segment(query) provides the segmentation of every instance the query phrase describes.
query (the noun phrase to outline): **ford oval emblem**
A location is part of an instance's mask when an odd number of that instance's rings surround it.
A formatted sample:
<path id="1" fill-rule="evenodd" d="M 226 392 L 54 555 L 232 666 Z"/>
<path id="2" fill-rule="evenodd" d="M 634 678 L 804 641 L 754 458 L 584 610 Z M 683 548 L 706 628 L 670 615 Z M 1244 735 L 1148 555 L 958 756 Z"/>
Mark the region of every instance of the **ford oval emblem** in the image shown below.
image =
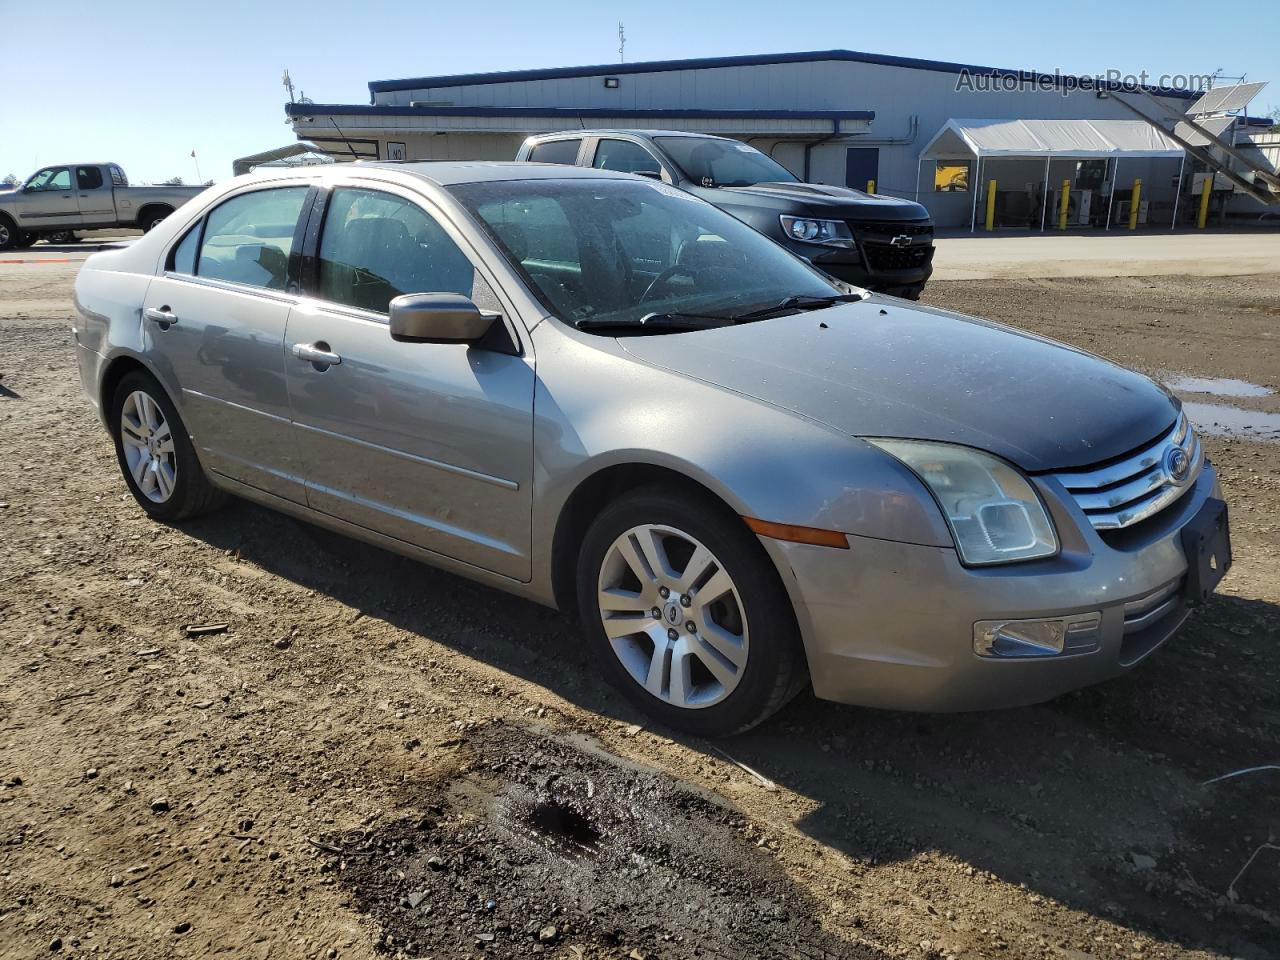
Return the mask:
<path id="1" fill-rule="evenodd" d="M 1186 480 L 1190 471 L 1191 463 L 1190 458 L 1185 450 L 1180 447 L 1172 447 L 1166 453 L 1164 459 L 1165 470 L 1168 475 L 1175 483 L 1180 484 Z"/>

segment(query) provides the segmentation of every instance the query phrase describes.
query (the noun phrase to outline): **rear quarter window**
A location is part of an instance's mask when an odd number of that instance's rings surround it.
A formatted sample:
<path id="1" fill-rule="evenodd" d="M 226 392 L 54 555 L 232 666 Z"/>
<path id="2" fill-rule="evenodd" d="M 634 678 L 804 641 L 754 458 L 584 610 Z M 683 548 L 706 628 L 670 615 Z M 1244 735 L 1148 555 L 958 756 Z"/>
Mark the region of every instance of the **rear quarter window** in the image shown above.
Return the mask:
<path id="1" fill-rule="evenodd" d="M 568 165 L 575 165 L 581 141 L 581 139 L 571 139 L 546 141 L 533 147 L 528 158 L 529 162 L 548 163 Z"/>

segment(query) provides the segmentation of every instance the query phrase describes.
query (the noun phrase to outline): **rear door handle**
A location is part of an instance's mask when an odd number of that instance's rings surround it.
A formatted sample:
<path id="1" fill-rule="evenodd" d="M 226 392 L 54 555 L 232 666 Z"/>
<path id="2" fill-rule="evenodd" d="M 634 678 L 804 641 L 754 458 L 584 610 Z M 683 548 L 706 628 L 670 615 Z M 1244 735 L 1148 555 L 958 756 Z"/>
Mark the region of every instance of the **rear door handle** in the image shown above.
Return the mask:
<path id="1" fill-rule="evenodd" d="M 164 306 L 159 308 L 146 308 L 144 313 L 145 318 L 158 324 L 165 328 L 178 322 L 178 317 L 172 313 L 168 306 Z"/>
<path id="2" fill-rule="evenodd" d="M 322 342 L 311 344 L 294 344 L 291 349 L 294 356 L 301 360 L 317 364 L 330 365 L 338 365 L 343 361 L 340 355 L 328 349 L 328 345 Z"/>

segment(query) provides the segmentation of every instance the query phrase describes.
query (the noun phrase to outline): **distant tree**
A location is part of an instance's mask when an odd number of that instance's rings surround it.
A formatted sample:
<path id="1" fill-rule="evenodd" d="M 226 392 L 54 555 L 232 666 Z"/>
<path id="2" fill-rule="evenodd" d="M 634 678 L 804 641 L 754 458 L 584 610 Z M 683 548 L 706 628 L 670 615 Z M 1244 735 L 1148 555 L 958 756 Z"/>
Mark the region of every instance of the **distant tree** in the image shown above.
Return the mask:
<path id="1" fill-rule="evenodd" d="M 0 184 L 12 187 L 17 185 L 19 181 L 15 174 L 10 173 L 0 180 Z"/>
<path id="2" fill-rule="evenodd" d="M 176 176 L 163 181 L 162 180 L 162 185 L 176 186 L 180 186 L 184 185 L 184 181 L 182 177 Z"/>
<path id="3" fill-rule="evenodd" d="M 1273 124 L 1269 132 L 1276 133 L 1280 133 L 1280 106 L 1273 106 L 1267 115 L 1273 120 Z"/>

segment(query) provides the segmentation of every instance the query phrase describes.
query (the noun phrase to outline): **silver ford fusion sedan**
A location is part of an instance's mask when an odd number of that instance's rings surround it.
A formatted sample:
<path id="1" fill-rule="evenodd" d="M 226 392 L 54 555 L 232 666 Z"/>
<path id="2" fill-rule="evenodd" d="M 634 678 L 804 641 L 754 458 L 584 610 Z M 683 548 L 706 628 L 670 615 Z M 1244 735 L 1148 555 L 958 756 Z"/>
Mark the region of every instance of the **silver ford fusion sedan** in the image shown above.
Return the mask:
<path id="1" fill-rule="evenodd" d="M 93 255 L 76 279 L 77 351 L 83 385 L 114 441 L 125 482 L 145 512 L 165 523 L 197 515 L 234 494 L 576 614 L 605 674 L 639 705 L 670 725 L 705 735 L 728 735 L 762 721 L 808 683 L 820 698 L 907 710 L 967 710 L 1031 703 L 1127 671 L 1159 646 L 1211 592 L 1231 562 L 1226 512 L 1214 473 L 1176 399 L 1151 381 L 1083 352 L 994 324 L 845 287 L 717 208 L 656 181 L 601 171 L 531 163 L 347 164 L 242 177 L 203 193 L 129 248 Z"/>

